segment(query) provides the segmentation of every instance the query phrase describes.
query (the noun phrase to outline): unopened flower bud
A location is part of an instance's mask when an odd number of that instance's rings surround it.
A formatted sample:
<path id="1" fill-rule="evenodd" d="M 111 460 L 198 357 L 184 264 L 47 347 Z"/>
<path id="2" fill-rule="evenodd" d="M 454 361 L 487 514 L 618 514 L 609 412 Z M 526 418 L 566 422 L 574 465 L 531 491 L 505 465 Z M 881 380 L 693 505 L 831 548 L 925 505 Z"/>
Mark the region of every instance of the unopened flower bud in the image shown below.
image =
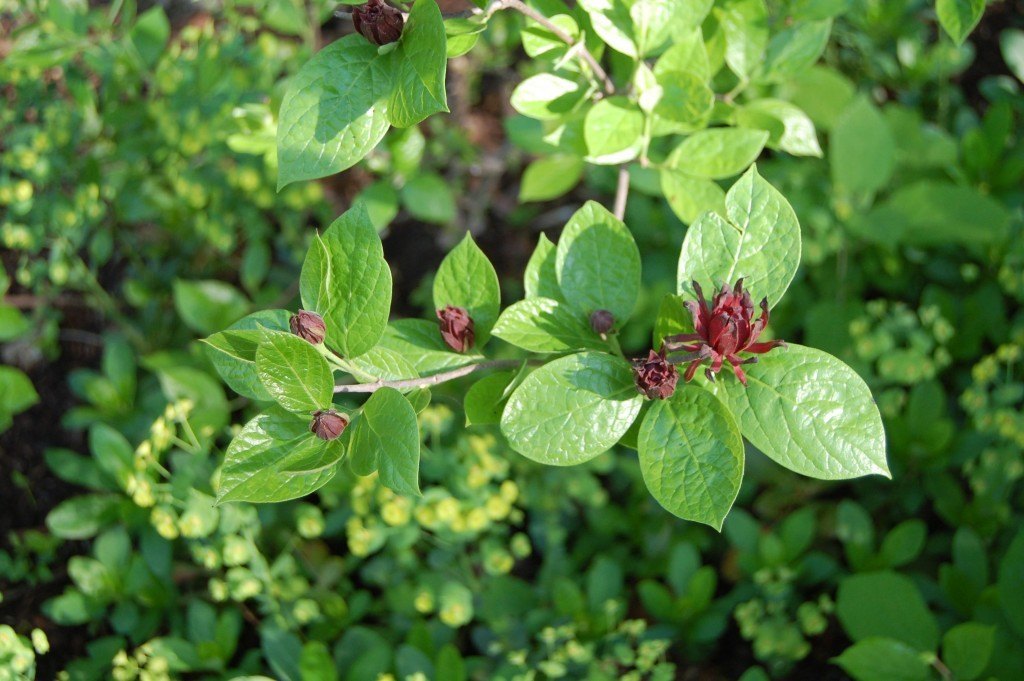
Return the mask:
<path id="1" fill-rule="evenodd" d="M 354 26 L 357 32 L 364 36 L 368 41 L 378 46 L 396 42 L 401 37 L 404 21 L 402 14 L 399 10 L 386 4 L 383 0 L 369 0 L 366 4 L 354 6 L 352 12 Z"/>
<path id="2" fill-rule="evenodd" d="M 645 395 L 650 399 L 666 399 L 674 393 L 678 379 L 678 374 L 675 366 L 667 362 L 664 350 L 660 353 L 651 350 L 646 359 L 637 359 L 633 361 L 633 369 L 636 386 L 639 392 Z"/>
<path id="3" fill-rule="evenodd" d="M 322 343 L 325 337 L 326 329 L 323 318 L 317 313 L 304 310 L 300 310 L 297 314 L 291 316 L 289 320 L 289 325 L 292 333 L 309 342 L 315 345 Z"/>
<path id="4" fill-rule="evenodd" d="M 440 322 L 440 330 L 445 343 L 456 352 L 465 352 L 473 346 L 475 339 L 474 322 L 465 309 L 448 305 L 444 308 L 437 311 L 437 316 Z"/>
<path id="5" fill-rule="evenodd" d="M 593 330 L 600 335 L 604 336 L 610 332 L 614 326 L 615 322 L 614 314 L 607 310 L 600 309 L 592 312 L 589 318 L 590 325 Z"/>
<path id="6" fill-rule="evenodd" d="M 314 412 L 312 421 L 310 425 L 310 431 L 321 439 L 329 441 L 338 438 L 349 424 L 349 418 L 344 414 L 342 414 L 332 409 L 327 410 L 318 410 Z"/>

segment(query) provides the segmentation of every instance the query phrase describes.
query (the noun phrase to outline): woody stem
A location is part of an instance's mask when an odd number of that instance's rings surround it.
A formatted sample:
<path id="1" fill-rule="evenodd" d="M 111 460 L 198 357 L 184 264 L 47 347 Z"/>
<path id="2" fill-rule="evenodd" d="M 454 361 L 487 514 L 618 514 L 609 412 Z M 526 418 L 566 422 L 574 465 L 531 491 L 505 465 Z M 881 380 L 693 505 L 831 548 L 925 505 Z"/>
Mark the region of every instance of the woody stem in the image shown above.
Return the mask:
<path id="1" fill-rule="evenodd" d="M 508 359 L 510 360 L 492 360 L 464 366 L 444 372 L 425 377 L 386 381 L 380 380 L 372 383 L 337 385 L 333 388 L 336 394 L 367 393 L 372 393 L 382 388 L 388 387 L 400 390 L 409 390 L 433 386 L 463 377 L 479 371 L 490 370 L 513 369 L 522 365 L 523 360 Z M 529 360 L 529 364 L 539 364 L 539 361 Z"/>

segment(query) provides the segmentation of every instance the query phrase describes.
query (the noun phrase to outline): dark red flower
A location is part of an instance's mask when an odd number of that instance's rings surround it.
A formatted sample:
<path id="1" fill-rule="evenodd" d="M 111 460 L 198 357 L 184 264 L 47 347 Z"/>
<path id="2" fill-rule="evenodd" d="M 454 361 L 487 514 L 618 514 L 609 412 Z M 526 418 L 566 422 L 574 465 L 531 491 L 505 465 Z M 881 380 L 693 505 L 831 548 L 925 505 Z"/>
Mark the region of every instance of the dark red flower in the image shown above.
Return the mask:
<path id="1" fill-rule="evenodd" d="M 289 318 L 289 326 L 292 333 L 309 342 L 315 345 L 322 343 L 324 339 L 326 330 L 323 318 L 317 313 L 304 310 L 300 310 L 297 314 L 293 315 Z"/>
<path id="2" fill-rule="evenodd" d="M 599 309 L 591 313 L 589 320 L 591 328 L 602 337 L 609 333 L 614 328 L 615 320 L 614 315 L 608 310 Z"/>
<path id="3" fill-rule="evenodd" d="M 388 5 L 382 0 L 369 0 L 366 4 L 354 6 L 352 10 L 353 21 L 356 31 L 362 35 L 370 42 L 378 46 L 396 42 L 401 37 L 404 21 L 402 13 L 397 9 Z"/>
<path id="4" fill-rule="evenodd" d="M 310 425 L 310 431 L 314 433 L 318 438 L 329 441 L 338 438 L 349 424 L 349 419 L 347 415 L 338 412 L 332 409 L 327 410 L 318 410 L 314 412 L 312 421 Z"/>
<path id="5" fill-rule="evenodd" d="M 778 346 L 785 346 L 784 340 L 757 342 L 769 321 L 768 303 L 766 298 L 760 302 L 761 315 L 755 322 L 753 318 L 754 306 L 749 292 L 743 290 L 742 277 L 731 290 L 726 284 L 715 296 L 710 308 L 699 285 L 695 280 L 692 284 L 699 300 L 685 303 L 693 318 L 695 333 L 670 336 L 665 338 L 665 345 L 670 353 L 682 351 L 690 354 L 672 357 L 671 361 L 676 364 L 690 362 L 685 374 L 685 381 L 691 380 L 697 369 L 704 361 L 710 359 L 712 364 L 704 370 L 707 378 L 713 381 L 726 360 L 730 363 L 736 376 L 744 386 L 748 383 L 741 365 L 755 363 L 758 357 L 739 358 L 739 353 L 763 354 Z"/>
<path id="6" fill-rule="evenodd" d="M 440 322 L 440 332 L 446 344 L 455 351 L 461 353 L 471 349 L 475 341 L 474 324 L 473 320 L 464 308 L 449 305 L 437 311 L 437 316 Z"/>
<path id="7" fill-rule="evenodd" d="M 633 360 L 633 369 L 636 386 L 639 392 L 651 399 L 666 399 L 674 393 L 678 379 L 678 373 L 675 366 L 666 360 L 665 347 L 660 352 L 650 351 L 646 359 L 641 358 Z"/>

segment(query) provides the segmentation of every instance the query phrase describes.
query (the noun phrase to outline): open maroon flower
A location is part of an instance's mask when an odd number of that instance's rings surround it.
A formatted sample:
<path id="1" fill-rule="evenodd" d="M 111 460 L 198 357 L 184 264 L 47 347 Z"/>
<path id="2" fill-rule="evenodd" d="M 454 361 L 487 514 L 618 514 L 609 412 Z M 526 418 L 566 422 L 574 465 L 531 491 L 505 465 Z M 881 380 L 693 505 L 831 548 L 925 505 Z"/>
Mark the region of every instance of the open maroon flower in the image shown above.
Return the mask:
<path id="1" fill-rule="evenodd" d="M 312 344 L 317 345 L 323 342 L 326 330 L 323 318 L 317 313 L 304 310 L 300 310 L 297 314 L 292 315 L 289 319 L 289 325 L 292 333 L 307 341 Z"/>
<path id="2" fill-rule="evenodd" d="M 739 358 L 739 353 L 763 354 L 778 346 L 785 346 L 784 340 L 757 342 L 769 321 L 768 303 L 766 298 L 760 302 L 761 315 L 757 320 L 753 320 L 754 306 L 749 292 L 743 290 L 743 281 L 741 277 L 731 289 L 726 285 L 716 294 L 710 308 L 699 285 L 695 280 L 692 285 L 700 301 L 689 301 L 685 303 L 693 318 L 695 333 L 670 336 L 665 338 L 665 346 L 670 353 L 682 351 L 690 354 L 671 357 L 673 363 L 690 363 L 684 375 L 686 381 L 691 380 L 697 369 L 704 361 L 710 359 L 712 364 L 704 370 L 707 377 L 712 382 L 726 360 L 730 363 L 736 376 L 745 387 L 747 380 L 741 365 L 755 363 L 758 357 Z"/>
<path id="3" fill-rule="evenodd" d="M 378 46 L 396 42 L 401 36 L 404 22 L 402 13 L 395 8 L 388 5 L 382 0 L 369 0 L 365 4 L 354 6 L 352 10 L 353 21 L 355 29 L 369 41 Z"/>
<path id="4" fill-rule="evenodd" d="M 674 393 L 678 379 L 677 368 L 666 359 L 665 348 L 663 347 L 660 353 L 650 349 L 648 357 L 633 360 L 633 369 L 636 386 L 639 392 L 651 399 L 666 399 Z"/>
<path id="5" fill-rule="evenodd" d="M 347 415 L 338 412 L 332 409 L 327 410 L 318 410 L 314 412 L 310 427 L 310 431 L 314 433 L 320 439 L 329 441 L 338 438 L 344 431 L 349 424 L 349 419 Z"/>
<path id="6" fill-rule="evenodd" d="M 475 340 L 474 325 L 473 320 L 464 308 L 448 305 L 444 308 L 436 311 L 440 324 L 440 332 L 446 344 L 456 352 L 465 352 L 473 346 Z"/>

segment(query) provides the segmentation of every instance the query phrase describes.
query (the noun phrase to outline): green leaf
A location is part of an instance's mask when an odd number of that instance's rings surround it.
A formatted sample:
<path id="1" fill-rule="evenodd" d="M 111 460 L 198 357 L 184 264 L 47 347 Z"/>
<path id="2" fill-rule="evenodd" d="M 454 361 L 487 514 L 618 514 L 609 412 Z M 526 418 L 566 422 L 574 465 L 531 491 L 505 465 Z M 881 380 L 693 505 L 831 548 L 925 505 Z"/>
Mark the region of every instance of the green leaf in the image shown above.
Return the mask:
<path id="1" fill-rule="evenodd" d="M 350 453 L 355 467 L 355 461 L 373 461 L 383 484 L 397 493 L 405 495 L 420 495 L 418 480 L 420 455 L 420 444 L 419 431 L 414 408 L 404 396 L 393 388 L 381 388 L 372 394 L 363 407 L 352 436 Z"/>
<path id="2" fill-rule="evenodd" d="M 23 314 L 18 309 L 6 305 L 0 304 L 0 342 L 7 342 L 22 335 L 29 330 L 30 324 Z"/>
<path id="3" fill-rule="evenodd" d="M 294 181 L 320 178 L 349 168 L 368 154 L 384 136 L 389 126 L 383 99 L 391 94 L 394 87 L 390 70 L 391 58 L 378 56 L 378 48 L 359 35 L 349 35 L 323 48 L 292 78 L 280 108 L 277 141 L 279 169 L 278 189 Z"/>
<path id="4" fill-rule="evenodd" d="M 25 411 L 39 402 L 40 398 L 28 377 L 22 372 L 12 367 L 0 366 L 0 413 L 16 414 Z"/>
<path id="5" fill-rule="evenodd" d="M 531 19 L 527 19 L 526 24 L 520 33 L 524 50 L 528 56 L 535 58 L 547 55 L 548 58 L 560 59 L 567 51 L 569 47 L 564 41 L 549 30 Z M 558 14 L 548 17 L 551 23 L 575 40 L 579 38 L 580 30 L 578 25 L 573 17 L 567 14 Z"/>
<path id="6" fill-rule="evenodd" d="M 47 528 L 56 536 L 63 539 L 76 540 L 87 539 L 96 535 L 103 527 L 117 519 L 121 500 L 121 495 L 106 495 L 96 494 L 73 497 L 62 502 L 47 514 L 46 521 Z"/>
<path id="7" fill-rule="evenodd" d="M 925 681 L 930 678 L 930 666 L 921 654 L 900 641 L 889 638 L 873 637 L 864 640 L 847 649 L 833 661 L 857 681 Z"/>
<path id="8" fill-rule="evenodd" d="M 640 56 L 637 45 L 633 38 L 634 32 L 633 19 L 628 4 L 622 0 L 580 0 L 579 4 L 588 14 L 594 30 L 600 38 L 615 50 L 628 56 L 636 58 Z"/>
<path id="9" fill-rule="evenodd" d="M 686 385 L 677 389 L 671 398 L 654 402 L 643 419 L 638 438 L 639 461 L 645 483 L 657 501 L 665 508 L 680 518 L 708 524 L 719 531 L 738 493 L 744 470 L 744 452 L 742 439 L 732 416 L 718 399 L 699 387 Z"/>
<path id="10" fill-rule="evenodd" d="M 265 389 L 281 406 L 289 411 L 308 414 L 320 409 L 328 408 L 332 400 L 334 383 L 332 372 L 326 360 L 310 343 L 296 336 L 282 332 L 267 331 L 256 352 L 256 367 L 258 376 Z"/>
<path id="11" fill-rule="evenodd" d="M 702 213 L 710 211 L 720 214 L 725 214 L 725 193 L 714 181 L 690 176 L 680 171 L 665 169 L 660 172 L 661 188 L 672 210 L 680 220 L 687 224 L 692 224 Z"/>
<path id="12" fill-rule="evenodd" d="M 681 10 L 677 0 L 634 0 L 631 4 L 629 11 L 633 25 L 633 32 L 638 56 L 643 57 L 657 52 L 674 33 L 677 28 L 676 19 Z"/>
<path id="13" fill-rule="evenodd" d="M 713 109 L 714 101 L 714 93 L 702 79 L 692 73 L 679 71 L 668 71 L 657 75 L 657 83 L 661 90 L 661 97 L 653 108 L 654 122 L 652 134 L 656 136 L 674 133 L 689 133 L 704 127 Z"/>
<path id="14" fill-rule="evenodd" d="M 420 376 L 425 376 L 442 371 L 459 367 L 479 361 L 482 356 L 477 353 L 454 353 L 445 343 L 440 334 L 438 322 L 418 319 L 401 319 L 389 324 L 380 342 L 381 346 L 398 353 L 413 366 Z"/>
<path id="15" fill-rule="evenodd" d="M 1020 636 L 1024 636 L 1024 531 L 1020 531 L 1011 543 L 1001 561 L 997 579 L 998 599 L 1007 621 L 1015 632 Z"/>
<path id="16" fill-rule="evenodd" d="M 498 278 L 493 266 L 472 238 L 468 231 L 462 240 L 443 260 L 433 281 L 433 300 L 435 309 L 439 310 L 449 305 L 466 309 L 474 323 L 476 348 L 482 348 L 489 338 L 492 328 L 497 320 L 500 307 L 500 292 Z"/>
<path id="17" fill-rule="evenodd" d="M 598 203 L 589 201 L 570 218 L 563 231 L 556 249 L 556 270 L 560 289 L 566 301 L 580 312 L 588 316 L 596 310 L 607 310 L 613 314 L 618 325 L 624 324 L 632 314 L 639 294 L 641 275 L 641 264 L 639 252 L 632 235 L 624 224 Z"/>
<path id="18" fill-rule="evenodd" d="M 300 473 L 305 474 L 319 473 L 336 465 L 344 457 L 349 436 L 347 429 L 341 437 L 328 441 L 323 440 L 315 436 L 301 438 L 289 452 L 277 465 L 277 469 L 284 474 Z"/>
<path id="19" fill-rule="evenodd" d="M 595 349 L 605 349 L 607 344 L 590 328 L 588 320 L 565 304 L 546 298 L 532 298 L 515 303 L 503 311 L 494 330 L 494 335 L 511 344 L 531 352 L 543 353 L 552 352 L 563 352 L 588 348 Z"/>
<path id="20" fill-rule="evenodd" d="M 577 156 L 562 154 L 557 154 L 533 161 L 525 170 L 522 177 L 519 194 L 519 202 L 546 201 L 563 195 L 577 185 L 582 176 L 584 165 L 583 159 Z"/>
<path id="21" fill-rule="evenodd" d="M 827 46 L 832 26 L 831 18 L 820 21 L 799 22 L 773 36 L 768 44 L 764 62 L 760 71 L 762 75 L 758 80 L 775 83 L 785 81 L 811 66 L 818 60 Z"/>
<path id="22" fill-rule="evenodd" d="M 241 318 L 248 312 L 250 305 L 245 296 L 230 284 L 216 280 L 189 281 L 178 279 L 173 283 L 173 297 L 176 310 L 187 326 L 198 333 L 209 334 L 219 330 Z"/>
<path id="23" fill-rule="evenodd" d="M 391 305 L 392 283 L 390 269 L 384 259 L 381 241 L 363 205 L 356 205 L 332 223 L 326 232 L 311 245 L 304 261 L 300 278 L 300 291 L 304 308 L 319 313 L 324 319 L 327 331 L 325 343 L 347 358 L 357 357 L 375 346 L 386 328 Z"/>
<path id="24" fill-rule="evenodd" d="M 795 213 L 786 199 L 757 173 L 757 167 L 753 167 L 736 182 L 726 195 L 726 217 L 713 213 L 705 213 L 688 230 L 681 250 L 677 279 L 677 291 L 688 296 L 692 295 L 692 280 L 707 288 L 724 284 L 732 285 L 738 278 L 744 278 L 744 287 L 758 299 L 766 296 L 772 307 L 779 302 L 793 279 L 799 266 L 801 249 L 801 232 Z"/>
<path id="25" fill-rule="evenodd" d="M 927 534 L 926 524 L 922 520 L 912 519 L 901 523 L 894 528 L 885 536 L 880 549 L 880 554 L 888 567 L 898 567 L 911 562 L 918 556 L 924 547 Z"/>
<path id="26" fill-rule="evenodd" d="M 901 186 L 884 201 L 865 213 L 855 215 L 849 224 L 851 231 L 873 241 L 886 244 L 907 244 L 921 246 L 932 246 L 951 243 L 976 244 L 994 244 L 1002 242 L 1009 233 L 1011 214 L 1001 202 L 972 188 L 938 180 L 922 180 Z"/>
<path id="27" fill-rule="evenodd" d="M 737 121 L 745 127 L 760 127 L 758 120 L 766 117 L 773 122 L 778 122 L 778 131 L 765 127 L 771 134 L 767 145 L 797 156 L 808 156 L 821 157 L 823 153 L 812 120 L 802 110 L 788 102 L 776 99 L 758 99 L 743 107 L 737 111 Z"/>
<path id="28" fill-rule="evenodd" d="M 995 626 L 982 624 L 977 622 L 966 622 L 953 627 L 943 635 L 941 658 L 945 664 L 955 675 L 958 680 L 971 681 L 981 676 L 987 666 L 995 645 Z"/>
<path id="29" fill-rule="evenodd" d="M 413 363 L 400 353 L 392 349 L 378 345 L 367 352 L 347 362 L 357 380 L 364 383 L 382 380 L 389 381 L 416 378 L 419 374 Z"/>
<path id="30" fill-rule="evenodd" d="M 310 641 L 303 646 L 299 662 L 300 676 L 305 681 L 337 681 L 338 675 L 334 660 L 326 645 L 320 641 Z"/>
<path id="31" fill-rule="evenodd" d="M 229 444 L 221 470 L 217 495 L 217 504 L 232 501 L 245 501 L 262 503 L 286 501 L 308 495 L 328 482 L 336 474 L 337 466 L 306 473 L 287 473 L 279 470 L 279 465 L 301 447 L 308 447 L 313 440 L 319 440 L 309 430 L 309 420 L 275 407 L 250 420 Z"/>
<path id="32" fill-rule="evenodd" d="M 903 575 L 891 572 L 874 572 L 854 575 L 846 578 L 839 585 L 836 608 L 839 619 L 848 635 L 855 641 L 878 637 L 887 637 L 901 641 L 920 651 L 935 651 L 939 641 L 938 625 L 913 582 Z"/>
<path id="33" fill-rule="evenodd" d="M 543 233 L 539 236 L 537 245 L 527 265 L 524 275 L 524 286 L 526 298 L 546 298 L 563 301 L 562 293 L 558 284 L 556 262 L 556 247 Z"/>
<path id="34" fill-rule="evenodd" d="M 1016 76 L 1018 80 L 1024 82 L 1024 31 L 1015 29 L 1004 29 L 1000 34 L 999 38 L 1001 51 L 1004 60 L 1012 73 Z"/>
<path id="35" fill-rule="evenodd" d="M 702 82 L 707 82 L 711 76 L 710 65 L 701 30 L 695 26 L 690 30 L 680 32 L 673 37 L 673 44 L 658 59 L 653 68 L 654 74 L 661 84 L 669 74 L 682 72 L 694 75 Z M 684 10 L 679 12 L 684 15 Z"/>
<path id="36" fill-rule="evenodd" d="M 398 193 L 390 183 L 384 180 L 378 180 L 365 188 L 359 195 L 355 202 L 364 205 L 371 222 L 375 228 L 379 232 L 386 228 L 398 213 Z"/>
<path id="37" fill-rule="evenodd" d="M 158 6 L 148 10 L 140 15 L 132 27 L 129 35 L 144 67 L 150 69 L 155 65 L 164 51 L 171 33 L 171 28 L 167 16 L 162 8 Z"/>
<path id="38" fill-rule="evenodd" d="M 744 387 L 726 372 L 713 388 L 737 417 L 742 433 L 753 445 L 782 466 L 809 477 L 831 480 L 852 478 L 872 474 L 889 475 L 885 454 L 885 436 L 880 414 L 867 385 L 852 369 L 827 353 L 791 343 L 787 348 L 777 348 L 760 357 L 760 361 L 747 369 L 748 387 Z"/>
<path id="39" fill-rule="evenodd" d="M 424 221 L 436 224 L 447 224 L 453 222 L 456 216 L 456 203 L 449 186 L 439 175 L 432 173 L 418 173 L 402 186 L 401 193 L 402 203 L 414 217 Z"/>
<path id="40" fill-rule="evenodd" d="M 527 78 L 516 87 L 511 96 L 511 104 L 514 109 L 525 116 L 541 120 L 550 120 L 559 119 L 576 108 L 586 93 L 576 81 L 559 75 L 543 73 Z"/>
<path id="41" fill-rule="evenodd" d="M 133 473 L 135 460 L 134 449 L 124 436 L 119 432 L 106 424 L 98 423 L 89 430 L 89 448 L 98 466 L 121 484 L 125 485 Z"/>
<path id="42" fill-rule="evenodd" d="M 830 130 L 840 118 L 857 92 L 853 83 L 840 73 L 830 68 L 821 65 L 809 68 L 779 88 L 779 96 L 807 113 L 814 123 L 826 130 Z"/>
<path id="43" fill-rule="evenodd" d="M 251 399 L 264 400 L 272 399 L 259 380 L 255 362 L 257 349 L 263 338 L 263 329 L 289 331 L 288 319 L 289 313 L 284 310 L 265 310 L 248 315 L 234 324 L 226 330 L 212 335 L 203 340 L 206 353 L 222 380 L 235 392 Z"/>
<path id="44" fill-rule="evenodd" d="M 386 108 L 386 115 L 391 124 L 401 128 L 413 126 L 435 112 L 448 111 L 445 87 L 445 79 L 447 60 L 446 31 L 440 9 L 434 0 L 416 0 L 408 16 L 397 48 L 391 54 L 390 74 L 394 84 Z"/>
<path id="45" fill-rule="evenodd" d="M 882 115 L 866 96 L 860 96 L 849 106 L 837 120 L 831 134 L 829 154 L 833 181 L 839 187 L 851 193 L 872 193 L 887 185 L 895 167 L 895 152 L 896 144 L 891 131 Z"/>
<path id="46" fill-rule="evenodd" d="M 734 0 L 715 10 L 726 41 L 725 60 L 729 67 L 742 81 L 746 81 L 761 66 L 768 42 L 768 13 L 764 0 Z"/>
<path id="47" fill-rule="evenodd" d="M 466 393 L 463 402 L 467 426 L 478 425 L 499 424 L 504 406 L 506 390 L 516 375 L 515 370 L 497 373 L 484 377 L 472 385 Z"/>
<path id="48" fill-rule="evenodd" d="M 985 0 L 936 0 L 936 10 L 940 25 L 957 45 L 961 45 L 970 33 L 979 23 L 984 12 L 986 4 Z"/>
<path id="49" fill-rule="evenodd" d="M 644 121 L 644 116 L 638 106 L 625 97 L 615 96 L 600 101 L 589 110 L 584 121 L 584 134 L 588 155 L 588 161 L 595 164 L 610 165 L 619 164 L 636 158 L 641 150 Z"/>
<path id="50" fill-rule="evenodd" d="M 642 398 L 637 392 L 629 366 L 625 361 L 602 353 L 588 352 L 557 359 L 531 373 L 511 395 L 503 413 L 501 423 L 502 432 L 516 451 L 537 462 L 554 465 L 575 465 L 591 459 L 611 448 L 628 429 L 640 410 Z"/>
<path id="51" fill-rule="evenodd" d="M 770 137 L 766 131 L 740 128 L 713 128 L 698 132 L 686 138 L 671 154 L 667 163 L 670 168 L 682 171 L 691 176 L 713 179 L 720 179 L 729 177 L 745 171 L 758 157 Z"/>

